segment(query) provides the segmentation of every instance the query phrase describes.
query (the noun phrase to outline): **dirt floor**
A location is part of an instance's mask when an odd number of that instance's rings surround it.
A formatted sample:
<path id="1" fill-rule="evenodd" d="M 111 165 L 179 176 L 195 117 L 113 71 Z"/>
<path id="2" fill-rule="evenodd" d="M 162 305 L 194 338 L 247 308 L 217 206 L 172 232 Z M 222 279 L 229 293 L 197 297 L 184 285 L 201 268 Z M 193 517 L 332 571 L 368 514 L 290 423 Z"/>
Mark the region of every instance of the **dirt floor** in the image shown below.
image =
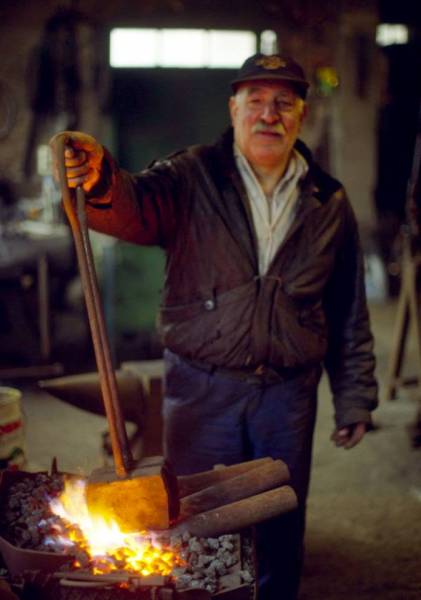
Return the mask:
<path id="1" fill-rule="evenodd" d="M 322 384 L 316 433 L 313 471 L 309 502 L 307 537 L 307 555 L 300 600 L 421 600 L 421 449 L 413 449 L 407 427 L 415 422 L 418 406 L 416 390 L 405 389 L 394 402 L 383 401 L 389 353 L 394 321 L 395 305 L 389 305 L 371 307 L 373 327 L 375 335 L 381 403 L 374 416 L 376 429 L 365 437 L 359 446 L 349 451 L 335 448 L 329 440 L 332 423 L 332 411 L 326 381 Z M 415 372 L 414 354 L 410 348 L 405 366 L 408 375 Z"/>
<path id="2" fill-rule="evenodd" d="M 358 447 L 350 451 L 335 448 L 329 438 L 333 425 L 330 395 L 324 379 L 320 392 L 320 401 L 315 443 L 313 476 L 309 504 L 307 539 L 307 554 L 300 600 L 421 600 L 421 449 L 412 448 L 407 427 L 414 423 L 418 407 L 417 395 L 414 390 L 404 390 L 395 402 L 382 402 L 375 416 L 376 429 L 368 435 Z M 53 456 L 57 456 L 60 469 L 68 471 L 88 471 L 102 463 L 101 434 L 106 428 L 105 418 L 72 407 L 32 388 L 25 388 L 24 401 L 26 420 L 28 467 L 32 470 L 48 469 Z M 371 307 L 382 396 L 392 335 L 396 306 L 390 303 Z M 407 371 L 415 367 L 413 350 L 409 353 Z"/>

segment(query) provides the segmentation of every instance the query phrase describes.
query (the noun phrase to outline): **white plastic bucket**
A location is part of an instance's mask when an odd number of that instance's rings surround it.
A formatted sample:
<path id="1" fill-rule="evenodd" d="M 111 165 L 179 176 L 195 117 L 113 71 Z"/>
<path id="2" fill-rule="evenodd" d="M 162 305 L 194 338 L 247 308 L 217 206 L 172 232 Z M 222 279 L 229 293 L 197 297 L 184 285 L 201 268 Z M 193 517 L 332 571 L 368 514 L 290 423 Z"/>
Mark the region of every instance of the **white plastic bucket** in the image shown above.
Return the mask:
<path id="1" fill-rule="evenodd" d="M 23 416 L 21 408 L 21 401 L 22 395 L 20 391 L 14 388 L 0 386 L 0 469 L 11 468 L 20 468 L 25 462 L 25 450 L 24 429 Z"/>

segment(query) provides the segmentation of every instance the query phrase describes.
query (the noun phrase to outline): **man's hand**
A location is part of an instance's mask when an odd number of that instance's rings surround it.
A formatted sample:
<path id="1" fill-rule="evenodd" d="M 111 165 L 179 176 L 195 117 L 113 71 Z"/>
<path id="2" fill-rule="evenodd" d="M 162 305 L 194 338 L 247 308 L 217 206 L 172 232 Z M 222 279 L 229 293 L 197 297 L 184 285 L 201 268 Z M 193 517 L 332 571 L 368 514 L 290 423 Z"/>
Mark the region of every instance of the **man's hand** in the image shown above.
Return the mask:
<path id="1" fill-rule="evenodd" d="M 104 153 L 103 147 L 91 136 L 82 132 L 70 131 L 65 131 L 55 135 L 50 141 L 49 144 L 52 150 L 53 168 L 53 175 L 56 181 L 59 180 L 57 163 L 63 158 L 57 155 L 56 142 L 59 136 L 65 136 L 67 140 L 64 155 L 67 179 L 67 183 L 70 188 L 75 188 L 81 185 L 85 191 L 89 192 L 95 185 L 99 181 L 101 173 L 101 166 Z"/>
<path id="2" fill-rule="evenodd" d="M 361 440 L 364 436 L 367 430 L 367 423 L 359 422 L 352 425 L 335 430 L 331 436 L 331 440 L 335 443 L 337 447 L 342 447 L 346 449 L 350 449 L 357 445 Z"/>

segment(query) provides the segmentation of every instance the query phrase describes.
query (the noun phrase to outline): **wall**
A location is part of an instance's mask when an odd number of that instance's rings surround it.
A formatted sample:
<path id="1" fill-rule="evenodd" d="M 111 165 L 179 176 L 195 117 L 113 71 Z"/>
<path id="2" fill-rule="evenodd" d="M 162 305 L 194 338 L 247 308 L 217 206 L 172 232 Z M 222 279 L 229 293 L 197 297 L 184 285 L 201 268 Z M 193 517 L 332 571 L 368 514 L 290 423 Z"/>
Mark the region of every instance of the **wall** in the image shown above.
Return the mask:
<path id="1" fill-rule="evenodd" d="M 377 21 L 377 3 L 373 1 L 350 0 L 345 2 L 313 4 L 307 3 L 306 10 L 294 20 L 280 21 L 279 36 L 284 51 L 298 57 L 312 81 L 309 103 L 310 111 L 302 136 L 315 153 L 318 161 L 345 185 L 364 234 L 375 229 L 374 194 L 377 172 L 377 115 L 380 93 L 385 78 L 384 63 L 375 42 L 375 32 Z M 328 66 L 336 70 L 339 82 L 337 89 L 328 94 L 318 93 L 317 69 Z"/>
<path id="2" fill-rule="evenodd" d="M 30 121 L 30 112 L 27 105 L 27 92 L 25 83 L 27 77 L 28 57 L 33 46 L 37 43 L 42 25 L 44 20 L 51 10 L 51 2 L 45 2 L 39 9 L 27 2 L 6 2 L 0 4 L 0 54 L 2 58 L 0 62 L 0 81 L 6 83 L 9 89 L 12 103 L 16 110 L 16 117 L 13 127 L 8 136 L 1 141 L 0 150 L 0 173 L 2 177 L 7 177 L 16 182 L 23 183 L 22 158 L 24 154 L 25 143 Z"/>
<path id="3" fill-rule="evenodd" d="M 56 78 L 56 89 L 53 83 L 53 76 L 46 76 L 43 81 L 44 105 L 51 90 L 57 94 L 56 105 L 60 108 L 53 112 L 44 107 L 34 112 L 31 108 L 31 104 L 40 103 L 40 90 L 37 84 L 41 64 L 38 51 L 41 45 L 45 49 L 45 24 L 62 4 L 55 0 L 35 1 L 19 0 L 15 1 L 3 0 L 0 6 L 0 51 L 2 58 L 0 65 L 0 82 L 7 86 L 10 99 L 15 108 L 16 116 L 9 134 L 3 138 L 0 148 L 0 174 L 16 184 L 20 195 L 35 196 L 39 191 L 40 179 L 36 174 L 36 161 L 34 153 L 29 151 L 39 144 L 47 143 L 51 135 L 72 123 L 72 106 L 77 99 L 78 121 L 79 128 L 95 133 L 100 132 L 105 124 L 100 121 L 100 103 L 98 103 L 98 87 L 95 78 L 93 60 L 97 61 L 96 48 L 100 37 L 96 35 L 97 23 L 83 17 L 78 28 L 78 41 L 80 48 L 80 89 L 72 99 L 72 92 L 63 87 L 64 74 Z M 57 62 L 53 67 L 65 64 L 69 57 L 60 56 L 60 51 L 66 52 L 66 41 L 58 35 L 51 37 L 52 42 L 51 53 Z M 31 161 L 25 161 L 30 155 Z"/>
<path id="4" fill-rule="evenodd" d="M 373 229 L 375 225 L 374 198 L 377 176 L 377 120 L 381 86 L 384 75 L 381 57 L 375 43 L 376 14 L 367 10 L 344 14 L 340 22 L 338 52 L 337 58 L 341 81 L 339 92 L 333 111 L 333 125 L 331 130 L 332 156 L 332 170 L 345 185 L 353 204 L 362 229 Z"/>

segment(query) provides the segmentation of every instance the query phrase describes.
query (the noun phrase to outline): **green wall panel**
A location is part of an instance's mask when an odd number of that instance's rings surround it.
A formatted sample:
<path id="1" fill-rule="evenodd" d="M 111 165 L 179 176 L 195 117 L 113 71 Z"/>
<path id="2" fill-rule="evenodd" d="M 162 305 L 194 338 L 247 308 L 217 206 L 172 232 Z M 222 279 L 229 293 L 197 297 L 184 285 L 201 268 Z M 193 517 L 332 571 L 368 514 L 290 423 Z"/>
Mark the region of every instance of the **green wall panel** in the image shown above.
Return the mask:
<path id="1" fill-rule="evenodd" d="M 142 247 L 120 242 L 115 247 L 115 328 L 117 333 L 135 332 L 143 330 L 153 330 L 155 326 L 156 316 L 159 305 L 164 273 L 165 255 L 159 247 Z"/>

